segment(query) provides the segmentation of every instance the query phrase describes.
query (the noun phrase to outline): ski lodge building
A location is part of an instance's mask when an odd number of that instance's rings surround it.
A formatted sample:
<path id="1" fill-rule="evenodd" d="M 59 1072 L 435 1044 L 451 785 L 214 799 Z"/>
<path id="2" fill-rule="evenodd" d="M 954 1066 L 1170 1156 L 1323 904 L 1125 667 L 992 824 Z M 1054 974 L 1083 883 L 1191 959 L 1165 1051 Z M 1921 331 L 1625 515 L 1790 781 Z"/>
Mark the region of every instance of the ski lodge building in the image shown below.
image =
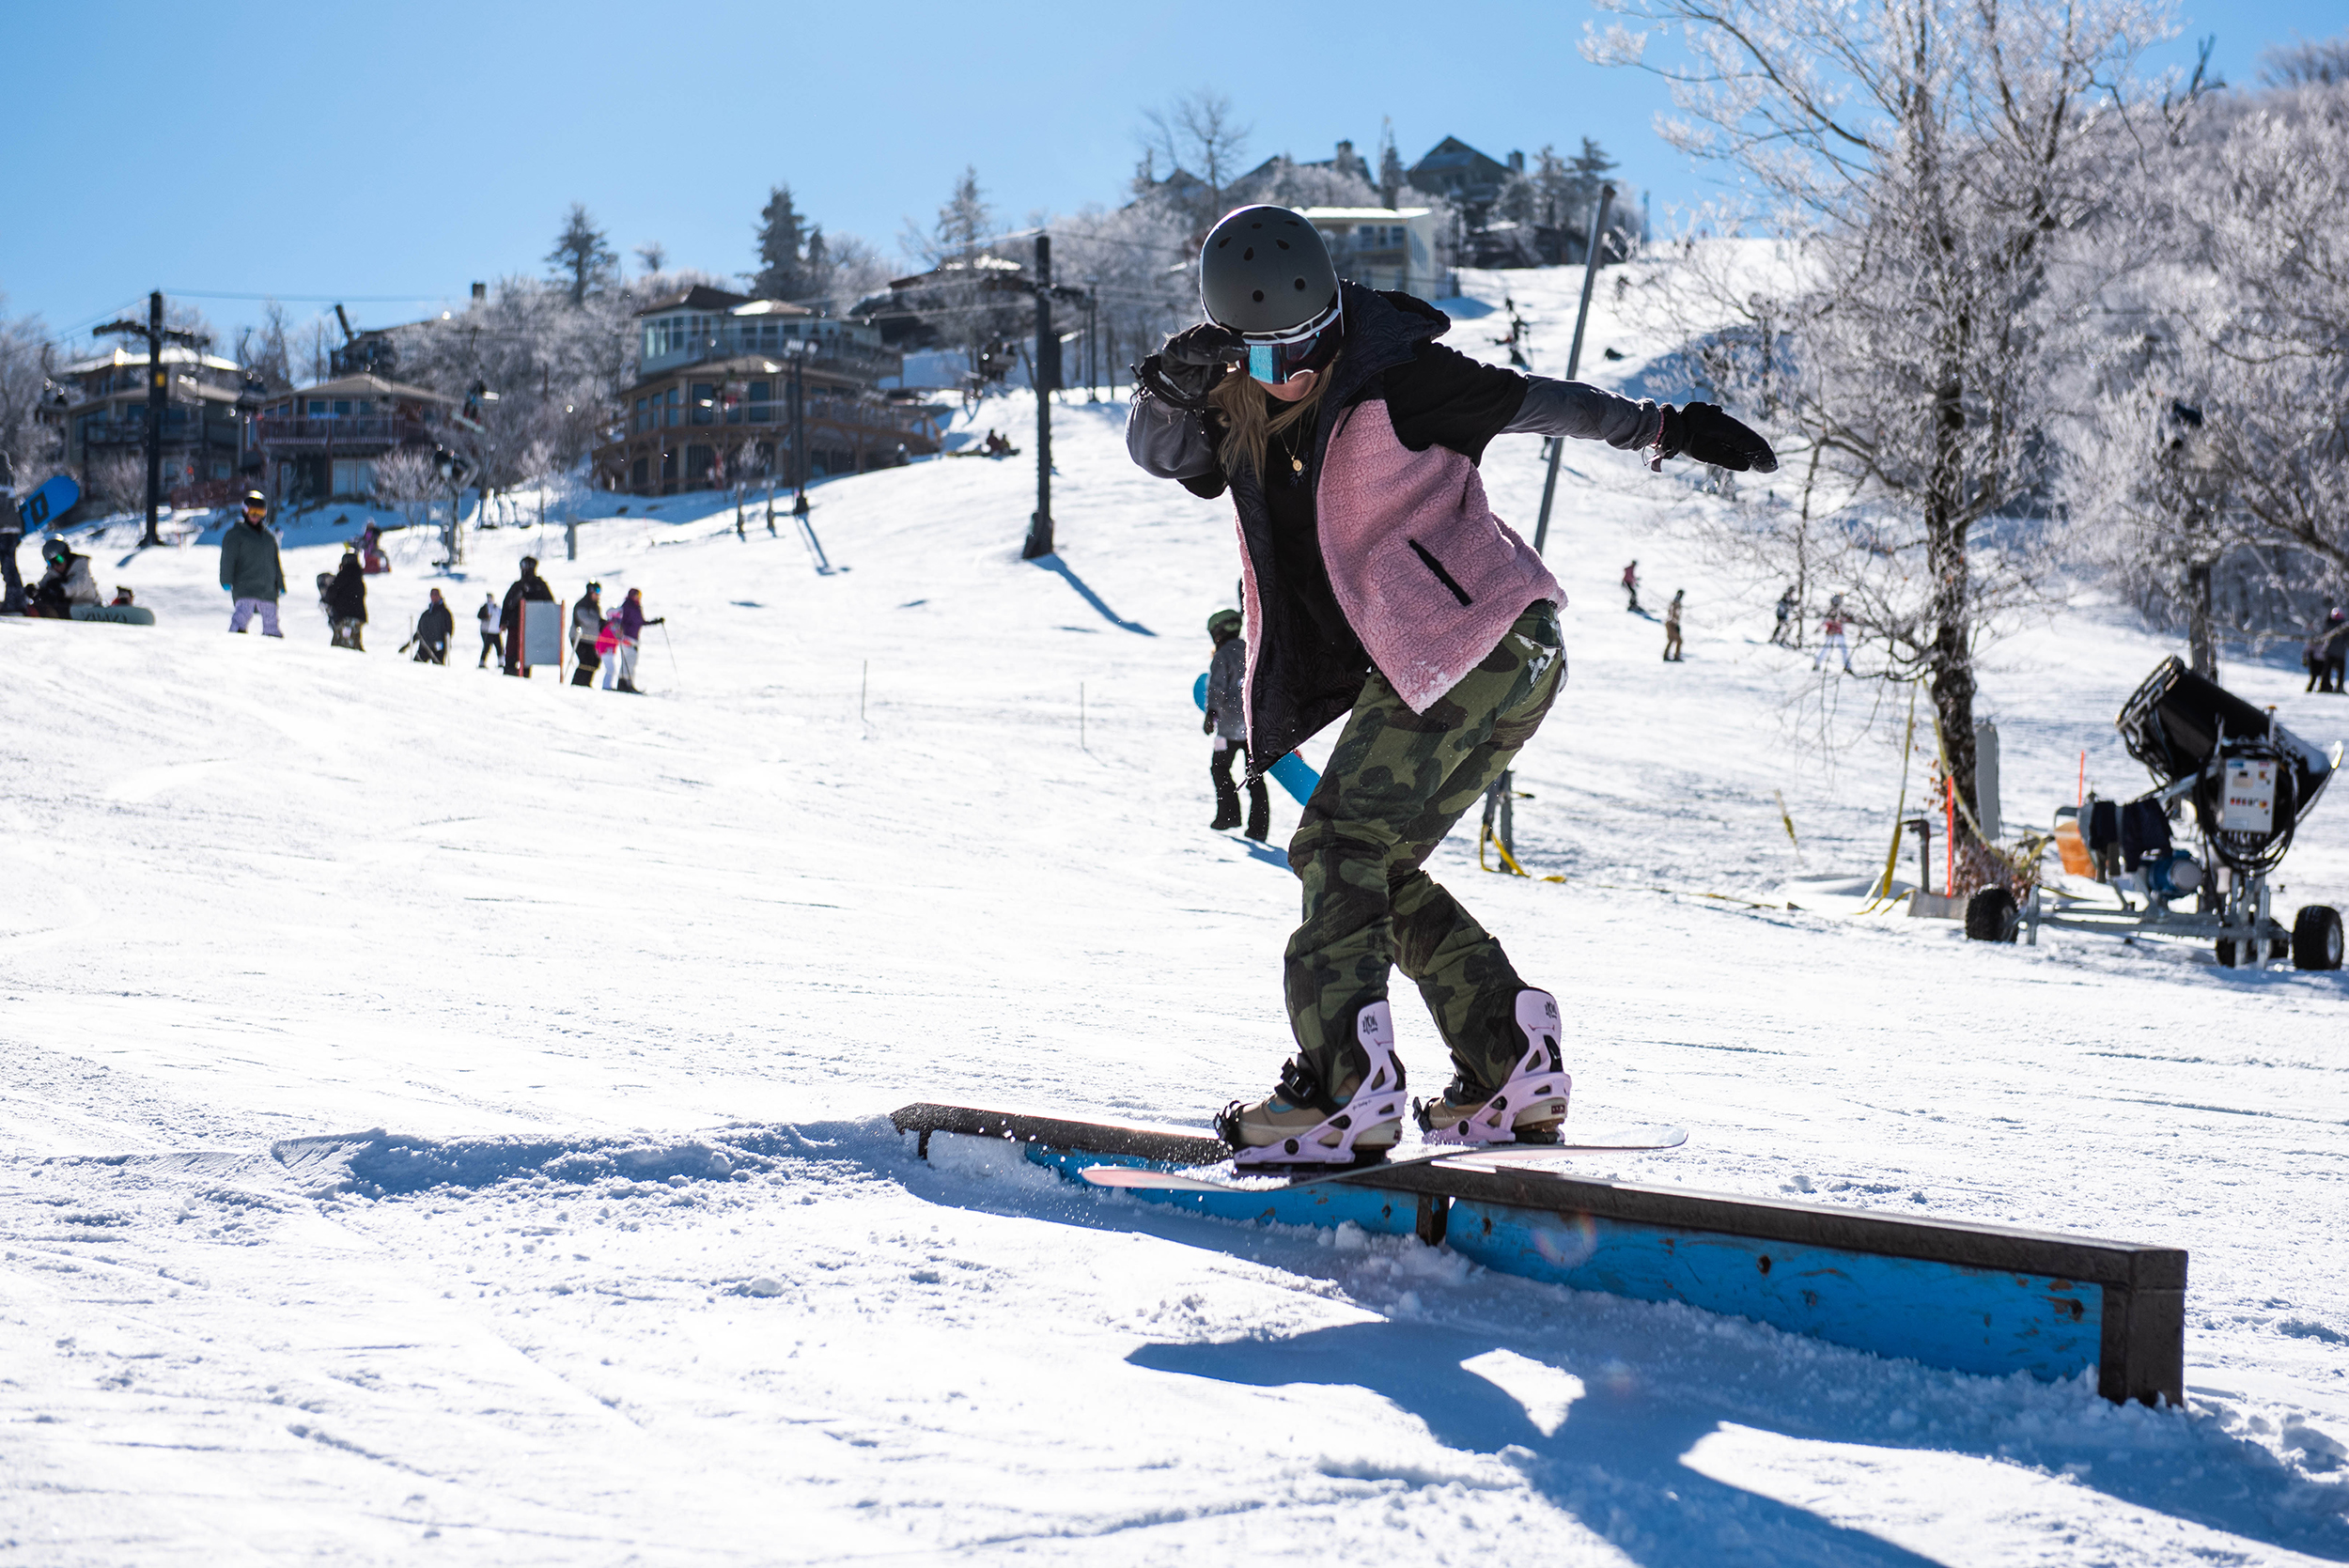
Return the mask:
<path id="1" fill-rule="evenodd" d="M 270 491 L 281 505 L 317 504 L 338 498 L 366 499 L 374 492 L 374 461 L 396 450 L 412 447 L 431 451 L 460 426 L 456 398 L 363 373 L 336 377 L 267 399 L 251 424 L 250 438 Z"/>
<path id="2" fill-rule="evenodd" d="M 167 343 L 161 353 L 168 382 L 161 445 L 163 486 L 172 505 L 217 504 L 234 482 L 244 458 L 244 424 L 239 405 L 245 393 L 242 369 L 232 360 Z M 62 427 L 65 465 L 85 475 L 99 474 L 109 461 L 137 462 L 139 493 L 144 494 L 149 357 L 143 345 L 135 349 L 117 347 L 105 355 L 67 365 L 56 376 L 68 388 L 62 405 L 50 403 L 38 411 L 41 423 Z"/>
<path id="3" fill-rule="evenodd" d="M 697 286 L 640 309 L 637 381 L 621 393 L 617 434 L 594 451 L 594 471 L 600 488 L 647 496 L 722 487 L 745 477 L 790 478 L 790 392 L 796 367 L 802 381 L 809 478 L 884 468 L 941 449 L 932 411 L 909 394 L 884 394 L 880 383 L 900 374 L 902 354 L 883 343 L 879 328 L 862 320 L 819 316 L 803 306 Z"/>

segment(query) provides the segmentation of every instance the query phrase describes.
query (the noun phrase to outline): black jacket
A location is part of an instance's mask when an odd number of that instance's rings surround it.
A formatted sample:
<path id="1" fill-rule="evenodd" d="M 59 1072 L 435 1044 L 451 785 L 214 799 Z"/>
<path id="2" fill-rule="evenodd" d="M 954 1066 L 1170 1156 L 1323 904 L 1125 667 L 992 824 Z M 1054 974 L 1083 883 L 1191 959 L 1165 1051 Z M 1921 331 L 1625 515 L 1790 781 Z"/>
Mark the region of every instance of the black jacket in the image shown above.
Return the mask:
<path id="1" fill-rule="evenodd" d="M 325 600 L 330 614 L 337 619 L 366 621 L 366 591 L 362 567 L 356 556 L 347 554 L 326 592 Z"/>
<path id="2" fill-rule="evenodd" d="M 551 589 L 541 577 L 534 572 L 520 577 L 509 588 L 501 606 L 501 625 L 510 630 L 519 629 L 520 606 L 523 600 L 552 602 L 554 597 Z"/>
<path id="3" fill-rule="evenodd" d="M 416 623 L 415 636 L 418 641 L 431 644 L 444 644 L 453 634 L 453 615 L 444 602 L 428 603 Z"/>

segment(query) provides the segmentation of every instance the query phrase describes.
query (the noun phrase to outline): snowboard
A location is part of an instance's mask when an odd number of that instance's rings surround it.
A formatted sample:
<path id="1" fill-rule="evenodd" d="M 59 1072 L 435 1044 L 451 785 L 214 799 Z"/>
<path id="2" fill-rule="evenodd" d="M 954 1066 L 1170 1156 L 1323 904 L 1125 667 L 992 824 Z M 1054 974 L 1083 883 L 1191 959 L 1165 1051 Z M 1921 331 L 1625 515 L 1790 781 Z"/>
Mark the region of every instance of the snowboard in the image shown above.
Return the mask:
<path id="1" fill-rule="evenodd" d="M 1278 759 L 1268 771 L 1299 804 L 1303 805 L 1318 782 L 1318 773 L 1293 752 Z M 1204 713 L 1206 708 L 1207 675 L 1202 674 L 1196 678 L 1193 691 L 1194 702 Z"/>
<path id="2" fill-rule="evenodd" d="M 1537 1168 L 1594 1154 L 1657 1152 L 1678 1147 L 1688 1141 L 1687 1130 L 1676 1126 L 1650 1126 L 1578 1131 L 1573 1141 L 1555 1144 L 1446 1145 L 1424 1147 L 1421 1152 L 1369 1164 L 1313 1171 L 1308 1174 L 1288 1174 L 1271 1168 L 1243 1174 L 1226 1161 L 1206 1173 L 1123 1165 L 1096 1165 L 1081 1169 L 1081 1175 L 1091 1185 L 1125 1189 L 1232 1192 L 1283 1190 L 1346 1181 L 1374 1182 L 1379 1174 L 1418 1164 L 1466 1169 L 1510 1169 Z"/>
<path id="3" fill-rule="evenodd" d="M 101 622 L 150 627 L 156 624 L 153 610 L 144 606 L 73 604 L 69 611 L 71 619 L 82 622 Z"/>
<path id="4" fill-rule="evenodd" d="M 40 532 L 53 518 L 61 516 L 74 505 L 80 497 L 80 487 L 71 477 L 62 474 L 52 477 L 32 492 L 17 507 L 19 530 L 28 536 Z"/>

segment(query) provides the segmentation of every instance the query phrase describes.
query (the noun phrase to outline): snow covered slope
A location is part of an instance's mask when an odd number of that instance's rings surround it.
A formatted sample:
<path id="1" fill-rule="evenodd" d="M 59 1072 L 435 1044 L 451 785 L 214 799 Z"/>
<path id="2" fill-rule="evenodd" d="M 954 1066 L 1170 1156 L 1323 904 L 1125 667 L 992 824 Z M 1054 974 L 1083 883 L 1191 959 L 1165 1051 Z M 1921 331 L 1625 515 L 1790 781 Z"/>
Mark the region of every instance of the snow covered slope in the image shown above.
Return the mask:
<path id="1" fill-rule="evenodd" d="M 1190 1123 L 1271 1082 L 1286 1046 L 1277 963 L 1297 894 L 1280 856 L 1214 833 L 1191 687 L 1237 570 L 1228 515 L 1127 465 L 1119 405 L 1058 410 L 1060 558 L 1021 564 L 1032 464 L 951 458 L 823 486 L 809 544 L 691 503 L 587 524 L 576 564 L 554 535 L 485 532 L 454 579 L 426 576 L 421 549 L 371 586 L 370 653 L 338 652 L 298 589 L 284 643 L 227 637 L 210 550 L 94 553 L 163 618 L 154 630 L 0 620 L 0 1562 L 749 1562 L 929 1559 L 1165 1563 L 1310 1550 L 1331 1561 L 2048 1563 L 2339 1560 L 2349 1556 L 2349 1246 L 2341 1230 L 2349 1118 L 2341 976 L 2217 970 L 2205 954 L 2051 936 L 2040 949 L 1970 947 L 1943 923 L 1842 920 L 1781 907 L 1785 880 L 1880 865 L 1901 770 L 1881 732 L 1824 758 L 1799 739 L 1891 699 L 1764 644 L 1773 585 L 1716 580 L 1675 532 L 1688 489 L 1598 447 L 1573 451 L 1549 553 L 1570 593 L 1571 684 L 1520 770 L 1519 850 L 1563 884 L 1484 876 L 1466 831 L 1438 851 L 1444 876 L 1573 1013 L 1578 1118 L 1688 1124 L 1688 1150 L 1594 1163 L 1597 1174 L 2109 1234 L 2190 1250 L 2189 1411 L 2115 1410 L 2084 1387 L 1976 1380 L 1812 1344 L 1747 1324 L 1492 1277 L 1418 1244 L 1242 1228 L 1067 1188 L 1000 1152 L 940 1140 L 924 1165 L 884 1114 L 920 1097 Z M 2109 717 L 2166 647 L 2090 607 L 2001 643 L 1985 670 L 2014 817 L 2043 819 L 2077 782 L 2132 787 Z M 530 547 L 567 598 L 590 575 L 669 619 L 645 650 L 642 700 L 476 673 L 467 616 Z M 2349 801 L 2326 800 L 2288 864 L 2286 902 L 2349 902 Z M 2230 665 L 2228 683 L 2316 740 L 2349 733 L 2349 703 L 2301 696 L 2290 669 Z M 1535 367 L 1562 368 L 1576 273 L 1481 277 L 1536 318 Z M 1625 613 L 1611 584 L 1635 554 L 1656 602 L 1688 588 L 1688 661 L 1661 664 L 1659 626 Z M 459 660 L 437 670 L 391 653 L 434 582 L 459 614 Z M 1529 529 L 1540 490 L 1535 442 L 1515 440 L 1486 460 L 1498 507 Z M 1652 353 L 1601 293 L 1587 370 L 1637 377 Z M 1432 1026 L 1399 1005 L 1403 1053 L 1422 1081 L 1443 1076 Z M 1497 318 L 1467 303 L 1453 340 L 1492 359 Z M 288 552 L 297 583 L 332 562 L 316 543 Z M 981 415 L 1029 439 L 1032 404 Z"/>

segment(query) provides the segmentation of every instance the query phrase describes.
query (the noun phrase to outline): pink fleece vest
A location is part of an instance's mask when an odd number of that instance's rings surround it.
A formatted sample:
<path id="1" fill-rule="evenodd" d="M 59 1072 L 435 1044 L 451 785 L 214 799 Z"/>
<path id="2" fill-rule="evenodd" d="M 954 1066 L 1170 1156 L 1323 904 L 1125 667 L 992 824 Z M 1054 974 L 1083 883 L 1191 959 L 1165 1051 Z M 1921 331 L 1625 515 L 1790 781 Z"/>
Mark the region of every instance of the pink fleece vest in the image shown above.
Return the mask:
<path id="1" fill-rule="evenodd" d="M 1335 598 L 1372 660 L 1413 711 L 1423 713 L 1486 657 L 1520 614 L 1538 599 L 1564 606 L 1565 595 L 1534 551 L 1490 510 L 1477 467 L 1468 457 L 1439 444 L 1413 453 L 1397 439 L 1383 398 L 1372 398 L 1346 411 L 1328 446 L 1315 492 L 1319 542 Z M 1252 566 L 1244 584 L 1252 669 L 1261 622 Z"/>

